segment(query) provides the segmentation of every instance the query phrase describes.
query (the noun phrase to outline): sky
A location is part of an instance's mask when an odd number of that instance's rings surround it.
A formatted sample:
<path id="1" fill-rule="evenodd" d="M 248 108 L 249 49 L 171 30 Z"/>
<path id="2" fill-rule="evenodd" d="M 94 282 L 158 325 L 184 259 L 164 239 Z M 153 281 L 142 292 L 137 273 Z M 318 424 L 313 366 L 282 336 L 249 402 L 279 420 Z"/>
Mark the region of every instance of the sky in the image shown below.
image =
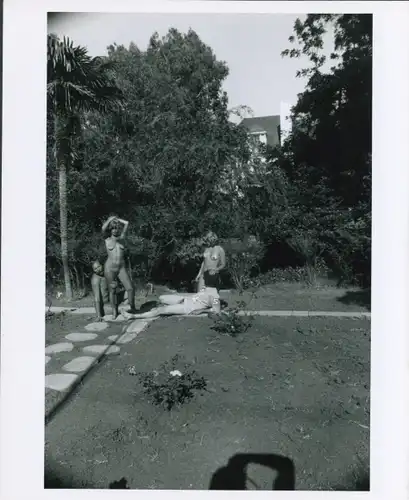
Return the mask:
<path id="1" fill-rule="evenodd" d="M 128 46 L 132 40 L 142 51 L 146 48 L 152 34 L 156 31 L 163 37 L 172 26 L 185 33 L 191 27 L 206 44 L 210 46 L 218 59 L 226 61 L 230 71 L 224 85 L 229 97 L 229 108 L 241 105 L 249 106 L 256 116 L 280 114 L 280 103 L 295 104 L 298 93 L 302 92 L 305 86 L 305 81 L 296 77 L 296 71 L 308 65 L 307 58 L 293 59 L 281 57 L 281 51 L 291 46 L 288 39 L 293 33 L 293 25 L 297 17 L 304 18 L 305 14 L 298 16 L 291 14 L 229 14 L 187 13 L 183 14 L 147 13 L 114 14 L 110 13 L 73 13 L 60 16 L 49 24 L 48 30 L 60 36 L 66 35 L 73 40 L 75 44 L 86 46 L 92 56 L 102 55 L 106 54 L 106 47 L 114 42 Z M 324 40 L 324 53 L 329 54 L 332 49 L 332 37 L 328 34 Z"/>

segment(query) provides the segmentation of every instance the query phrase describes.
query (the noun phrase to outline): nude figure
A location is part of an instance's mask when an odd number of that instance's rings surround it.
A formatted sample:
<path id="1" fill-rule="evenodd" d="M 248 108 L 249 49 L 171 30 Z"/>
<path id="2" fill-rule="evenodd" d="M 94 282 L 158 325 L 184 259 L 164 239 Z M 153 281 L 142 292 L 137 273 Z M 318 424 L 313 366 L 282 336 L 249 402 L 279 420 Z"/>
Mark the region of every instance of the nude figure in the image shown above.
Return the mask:
<path id="1" fill-rule="evenodd" d="M 109 301 L 109 293 L 107 281 L 104 275 L 104 267 L 99 261 L 95 261 L 92 266 L 93 274 L 91 278 L 91 282 L 92 290 L 94 297 L 94 304 L 96 313 L 97 321 L 103 321 L 104 315 L 104 304 Z"/>
<path id="2" fill-rule="evenodd" d="M 195 279 L 197 283 L 197 290 L 201 290 L 205 287 L 211 287 L 219 289 L 220 285 L 220 277 L 219 272 L 226 267 L 226 259 L 224 249 L 218 245 L 218 238 L 216 234 L 212 232 L 208 232 L 203 239 L 203 242 L 206 247 L 203 256 L 203 261 L 200 269 Z"/>
<path id="3" fill-rule="evenodd" d="M 104 274 L 108 284 L 110 301 L 112 309 L 112 319 L 116 319 L 118 315 L 118 303 L 116 290 L 118 286 L 118 278 L 123 285 L 128 295 L 128 299 L 130 306 L 129 314 L 136 312 L 134 300 L 135 296 L 134 288 L 125 265 L 125 249 L 124 240 L 128 228 L 129 222 L 118 218 L 112 215 L 102 226 L 102 230 L 103 234 L 109 233 L 105 240 L 105 244 L 108 256 L 104 266 Z"/>
<path id="4" fill-rule="evenodd" d="M 206 311 L 219 314 L 221 309 L 220 304 L 220 299 L 216 288 L 203 288 L 200 292 L 193 294 L 177 294 L 161 295 L 158 299 L 161 305 L 145 313 L 137 314 L 131 314 L 127 312 L 121 312 L 126 319 L 143 319 L 154 318 L 159 316 L 180 315 L 192 315 L 199 314 Z"/>

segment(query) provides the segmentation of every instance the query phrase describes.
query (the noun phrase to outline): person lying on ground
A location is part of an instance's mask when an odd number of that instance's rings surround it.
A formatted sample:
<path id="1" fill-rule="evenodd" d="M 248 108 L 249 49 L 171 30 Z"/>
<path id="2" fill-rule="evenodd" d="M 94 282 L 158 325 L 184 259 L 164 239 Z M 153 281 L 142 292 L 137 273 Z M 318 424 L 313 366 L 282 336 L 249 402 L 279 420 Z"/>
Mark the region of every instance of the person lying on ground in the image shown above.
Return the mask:
<path id="1" fill-rule="evenodd" d="M 125 248 L 124 241 L 128 227 L 129 222 L 112 215 L 102 226 L 103 235 L 106 236 L 105 241 L 106 249 L 108 256 L 104 266 L 104 274 L 108 284 L 111 307 L 112 307 L 112 319 L 116 319 L 118 315 L 118 303 L 116 290 L 118 286 L 118 278 L 124 287 L 127 294 L 130 307 L 129 312 L 132 313 L 136 312 L 135 305 L 135 291 L 127 270 L 125 264 Z"/>
<path id="2" fill-rule="evenodd" d="M 122 315 L 127 319 L 140 319 L 153 318 L 161 316 L 176 315 L 196 315 L 205 312 L 211 312 L 216 314 L 220 314 L 220 299 L 216 288 L 205 288 L 197 294 L 185 294 L 181 295 L 175 294 L 163 295 L 159 296 L 159 301 L 162 305 L 151 310 L 145 313 L 137 314 L 132 314 L 122 310 Z"/>
<path id="3" fill-rule="evenodd" d="M 220 271 L 226 267 L 226 258 L 224 249 L 218 244 L 218 238 L 216 234 L 210 231 L 203 237 L 203 242 L 206 248 L 205 248 L 203 256 L 203 261 L 198 274 L 195 279 L 197 283 L 197 289 L 198 291 L 206 287 L 216 288 L 218 291 L 220 288 Z"/>

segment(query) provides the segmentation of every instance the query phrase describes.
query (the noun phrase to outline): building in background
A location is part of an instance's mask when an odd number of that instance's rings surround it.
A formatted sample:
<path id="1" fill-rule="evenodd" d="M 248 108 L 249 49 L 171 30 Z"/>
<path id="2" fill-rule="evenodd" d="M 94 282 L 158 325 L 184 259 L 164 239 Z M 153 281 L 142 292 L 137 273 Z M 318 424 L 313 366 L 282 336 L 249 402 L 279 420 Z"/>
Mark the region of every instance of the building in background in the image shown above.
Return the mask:
<path id="1" fill-rule="evenodd" d="M 246 128 L 255 148 L 260 144 L 264 144 L 273 147 L 281 145 L 291 131 L 292 126 L 291 115 L 291 109 L 292 105 L 283 101 L 280 105 L 280 114 L 267 116 L 244 118 L 240 123 Z"/>

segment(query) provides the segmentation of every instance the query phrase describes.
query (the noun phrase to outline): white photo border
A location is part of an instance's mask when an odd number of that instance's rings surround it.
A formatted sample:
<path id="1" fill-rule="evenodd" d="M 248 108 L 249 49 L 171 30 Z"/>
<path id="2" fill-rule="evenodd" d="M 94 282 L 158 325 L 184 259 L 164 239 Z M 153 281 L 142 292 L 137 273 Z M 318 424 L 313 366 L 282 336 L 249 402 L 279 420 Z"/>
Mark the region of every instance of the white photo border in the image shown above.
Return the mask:
<path id="1" fill-rule="evenodd" d="M 355 493 L 354 498 L 407 499 L 408 490 L 408 395 L 408 354 L 409 206 L 409 39 L 408 33 L 409 9 L 407 2 L 282 2 L 152 1 L 140 2 L 120 0 L 114 3 L 106 0 L 11 0 L 4 3 L 3 53 L 3 117 L 1 339 L 0 497 L 9 500 L 31 498 L 86 498 L 119 495 L 138 495 L 179 499 L 185 495 L 195 499 L 208 494 L 228 498 L 230 492 L 76 490 L 44 490 L 44 322 L 45 274 L 46 50 L 47 12 L 163 12 L 290 13 L 294 14 L 351 12 L 374 13 L 373 158 L 372 346 L 371 359 L 371 493 Z M 292 492 L 291 498 L 327 498 L 328 492 Z M 236 492 L 235 495 L 267 495 L 271 492 Z M 288 498 L 287 492 L 273 492 L 274 499 Z M 337 492 L 337 498 L 349 498 L 349 493 Z"/>

